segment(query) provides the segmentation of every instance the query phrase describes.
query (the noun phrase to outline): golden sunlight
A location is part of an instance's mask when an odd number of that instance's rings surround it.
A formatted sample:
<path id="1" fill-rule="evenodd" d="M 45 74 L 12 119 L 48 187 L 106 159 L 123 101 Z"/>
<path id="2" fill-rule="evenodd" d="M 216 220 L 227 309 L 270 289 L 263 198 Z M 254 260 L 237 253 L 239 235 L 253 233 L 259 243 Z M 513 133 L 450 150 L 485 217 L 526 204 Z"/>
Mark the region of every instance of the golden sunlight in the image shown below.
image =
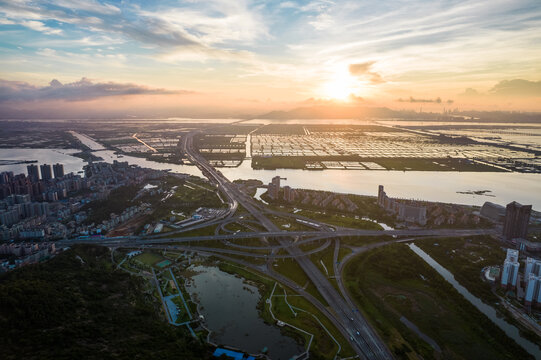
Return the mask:
<path id="1" fill-rule="evenodd" d="M 358 80 L 351 76 L 346 72 L 338 73 L 331 79 L 322 85 L 319 92 L 320 96 L 327 98 L 345 101 L 349 100 L 351 94 L 356 94 L 358 90 Z"/>

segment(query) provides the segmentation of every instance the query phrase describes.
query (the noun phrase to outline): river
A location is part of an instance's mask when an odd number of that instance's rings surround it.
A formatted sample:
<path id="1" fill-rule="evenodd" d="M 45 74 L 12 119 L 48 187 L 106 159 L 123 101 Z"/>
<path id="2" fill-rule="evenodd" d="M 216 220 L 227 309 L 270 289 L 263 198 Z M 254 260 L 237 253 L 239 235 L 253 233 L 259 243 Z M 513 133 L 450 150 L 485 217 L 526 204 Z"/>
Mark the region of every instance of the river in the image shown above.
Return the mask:
<path id="1" fill-rule="evenodd" d="M 452 273 L 447 270 L 420 248 L 411 242 L 409 245 L 410 249 L 418 255 L 434 269 L 474 306 L 484 314 L 518 344 L 537 359 L 541 359 L 541 348 L 535 344 L 521 336 L 518 329 L 497 316 L 496 310 L 490 306 L 484 303 L 478 298 L 473 295 L 464 287 L 456 281 Z"/>
<path id="2" fill-rule="evenodd" d="M 480 206 L 486 201 L 490 201 L 504 205 L 512 201 L 516 201 L 526 204 L 532 204 L 535 210 L 541 210 L 541 174 L 489 172 L 458 172 L 359 170 L 301 170 L 295 169 L 257 170 L 251 169 L 251 161 L 244 161 L 238 168 L 223 168 L 219 170 L 230 180 L 241 179 L 257 179 L 267 184 L 276 174 L 288 179 L 281 183 L 296 188 L 300 188 L 377 196 L 378 185 L 384 185 L 388 195 L 392 197 L 405 198 Z M 458 192 L 480 191 L 478 190 L 491 190 L 485 195 L 466 194 Z"/>
<path id="3" fill-rule="evenodd" d="M 512 201 L 533 205 L 534 210 L 541 211 L 541 174 L 489 172 L 451 172 L 417 171 L 353 170 L 301 170 L 295 169 L 257 170 L 251 169 L 251 160 L 242 161 L 240 167 L 219 169 L 229 180 L 242 179 L 258 179 L 267 184 L 276 174 L 288 179 L 282 182 L 294 188 L 300 188 L 377 196 L 378 185 L 384 185 L 388 195 L 393 197 L 481 206 L 486 200 L 504 205 Z M 71 150 L 39 149 L 0 149 L 0 159 L 23 159 L 51 163 L 59 162 L 65 164 L 66 171 L 80 171 L 84 165 L 83 160 L 69 156 Z M 127 161 L 131 164 L 161 170 L 169 169 L 174 172 L 202 176 L 200 170 L 195 166 L 163 163 L 126 155 L 117 155 L 111 150 L 98 150 L 93 153 L 103 158 L 105 162 Z M 13 171 L 17 173 L 26 173 L 26 165 L 0 165 L 0 171 Z M 103 149 L 102 145 L 86 136 L 80 136 L 80 140 L 91 149 Z M 485 195 L 477 195 L 470 192 L 489 190 Z"/>

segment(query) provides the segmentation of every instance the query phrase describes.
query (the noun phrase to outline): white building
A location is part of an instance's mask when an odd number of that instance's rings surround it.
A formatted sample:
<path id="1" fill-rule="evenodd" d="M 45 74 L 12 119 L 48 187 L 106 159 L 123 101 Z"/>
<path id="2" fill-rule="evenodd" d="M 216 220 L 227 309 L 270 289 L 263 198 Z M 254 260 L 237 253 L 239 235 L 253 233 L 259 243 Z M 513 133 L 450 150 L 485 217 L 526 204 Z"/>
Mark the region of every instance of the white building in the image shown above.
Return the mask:
<path id="1" fill-rule="evenodd" d="M 504 262 L 503 268 L 501 274 L 501 286 L 508 288 L 515 288 L 517 285 L 518 276 L 518 272 L 520 265 L 518 261 L 519 251 L 512 249 L 508 249 L 506 259 Z"/>

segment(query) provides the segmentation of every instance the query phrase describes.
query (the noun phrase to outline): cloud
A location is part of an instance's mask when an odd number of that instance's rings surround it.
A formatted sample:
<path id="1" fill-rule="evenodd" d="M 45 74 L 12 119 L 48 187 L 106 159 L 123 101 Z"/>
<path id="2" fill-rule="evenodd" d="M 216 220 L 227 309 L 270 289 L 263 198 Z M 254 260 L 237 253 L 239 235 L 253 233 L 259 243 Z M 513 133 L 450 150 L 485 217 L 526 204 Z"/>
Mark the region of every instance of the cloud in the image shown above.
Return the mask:
<path id="1" fill-rule="evenodd" d="M 62 33 L 62 29 L 57 29 L 51 28 L 42 23 L 43 22 L 33 20 L 29 20 L 27 21 L 23 21 L 19 24 L 35 31 L 38 31 L 46 34 L 53 35 L 58 35 Z"/>
<path id="2" fill-rule="evenodd" d="M 482 95 L 476 90 L 472 88 L 467 88 L 464 92 L 458 95 L 458 96 L 463 97 L 477 97 Z"/>
<path id="3" fill-rule="evenodd" d="M 380 74 L 371 70 L 372 66 L 375 62 L 366 62 L 362 63 L 355 63 L 349 65 L 349 70 L 350 74 L 355 76 L 369 81 L 374 84 L 384 83 L 385 81 Z"/>
<path id="4" fill-rule="evenodd" d="M 490 95 L 503 96 L 519 96 L 536 97 L 541 96 L 541 81 L 532 81 L 520 79 L 515 79 L 511 80 L 505 80 L 501 81 L 488 91 Z"/>
<path id="5" fill-rule="evenodd" d="M 365 63 L 350 64 L 349 67 L 350 74 L 357 76 L 366 74 L 374 63 L 375 62 L 363 62 Z"/>
<path id="6" fill-rule="evenodd" d="M 175 91 L 163 89 L 151 88 L 135 84 L 108 82 L 105 83 L 93 82 L 85 77 L 80 80 L 75 82 L 63 84 L 54 78 L 47 86 L 41 87 L 35 86 L 25 82 L 15 81 L 9 81 L 0 79 L 0 102 L 13 101 L 59 100 L 72 101 L 85 101 L 104 97 L 137 95 L 148 94 L 152 95 L 161 94 L 189 94 L 194 92 L 183 90 Z"/>
<path id="7" fill-rule="evenodd" d="M 501 96 L 510 97 L 541 97 L 541 81 L 533 81 L 521 79 L 513 79 L 511 80 L 503 80 L 499 82 L 486 92 L 480 92 L 472 88 L 468 88 L 458 96 L 471 98 L 480 97 L 503 97 Z"/>
<path id="8" fill-rule="evenodd" d="M 268 36 L 264 18 L 261 12 L 261 7 L 251 5 L 249 1 L 216 0 L 200 3 L 188 2 L 181 7 L 168 8 L 161 6 L 155 11 L 142 10 L 140 6 L 129 6 L 125 5 L 121 8 L 93 0 L 89 1 L 77 0 L 61 0 L 50 3 L 46 2 L 32 2 L 28 0 L 6 1 L 0 0 L 0 13 L 5 16 L 4 23 L 9 22 L 18 24 L 49 35 L 62 33 L 61 28 L 49 28 L 42 22 L 49 21 L 61 24 L 68 24 L 76 26 L 83 30 L 90 30 L 93 34 L 102 33 L 119 36 L 125 40 L 132 40 L 161 51 L 161 55 L 179 52 L 192 52 L 196 54 L 205 54 L 205 58 L 233 57 L 242 52 L 232 50 L 229 42 L 248 44 L 263 36 Z M 226 47 L 219 47 L 215 44 L 222 44 Z M 241 59 L 244 55 L 238 55 Z"/>

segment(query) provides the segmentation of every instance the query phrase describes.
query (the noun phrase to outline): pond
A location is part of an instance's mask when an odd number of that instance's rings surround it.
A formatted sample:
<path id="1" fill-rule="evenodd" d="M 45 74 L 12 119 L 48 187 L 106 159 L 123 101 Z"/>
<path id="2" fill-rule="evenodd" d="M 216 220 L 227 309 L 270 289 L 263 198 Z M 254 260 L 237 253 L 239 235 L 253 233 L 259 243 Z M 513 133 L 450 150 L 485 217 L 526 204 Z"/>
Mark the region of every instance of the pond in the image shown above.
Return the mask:
<path id="1" fill-rule="evenodd" d="M 261 295 L 258 288 L 239 277 L 225 272 L 214 266 L 193 265 L 187 269 L 197 274 L 192 275 L 190 285 L 186 287 L 192 298 L 196 299 L 200 306 L 200 312 L 205 318 L 206 325 L 211 331 L 210 339 L 213 343 L 234 347 L 252 354 L 259 354 L 263 348 L 268 347 L 268 355 L 273 359 L 289 359 L 295 355 L 299 355 L 304 351 L 304 347 L 298 344 L 293 338 L 283 335 L 278 327 L 266 324 L 260 316 L 257 308 Z"/>

